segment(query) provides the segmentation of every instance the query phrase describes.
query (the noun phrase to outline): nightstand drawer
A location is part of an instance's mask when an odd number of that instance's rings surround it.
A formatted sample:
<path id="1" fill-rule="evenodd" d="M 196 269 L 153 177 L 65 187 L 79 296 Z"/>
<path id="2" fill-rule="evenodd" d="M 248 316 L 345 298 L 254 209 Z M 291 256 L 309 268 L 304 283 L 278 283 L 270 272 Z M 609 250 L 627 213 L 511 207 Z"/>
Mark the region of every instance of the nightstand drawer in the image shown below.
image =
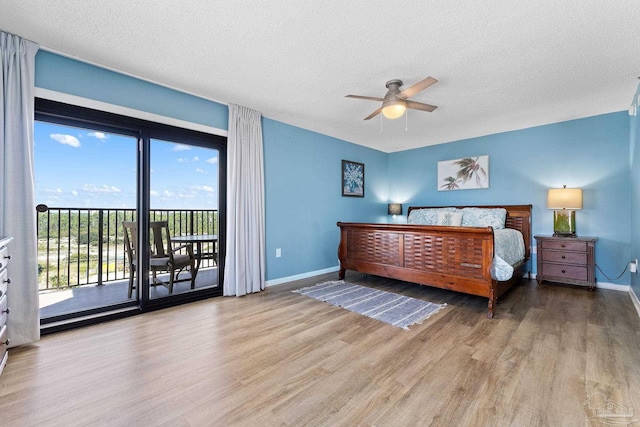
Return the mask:
<path id="1" fill-rule="evenodd" d="M 541 254 L 542 261 L 566 263 L 583 265 L 587 265 L 587 252 L 577 252 L 555 251 L 543 251 Z"/>
<path id="2" fill-rule="evenodd" d="M 543 249 L 558 250 L 587 252 L 587 242 L 581 241 L 572 241 L 571 238 L 563 238 L 565 239 L 553 240 L 544 240 L 540 242 Z"/>
<path id="3" fill-rule="evenodd" d="M 561 265 L 541 262 L 542 271 L 541 274 L 546 277 L 552 277 L 575 280 L 584 281 L 588 280 L 588 270 L 587 266 Z"/>

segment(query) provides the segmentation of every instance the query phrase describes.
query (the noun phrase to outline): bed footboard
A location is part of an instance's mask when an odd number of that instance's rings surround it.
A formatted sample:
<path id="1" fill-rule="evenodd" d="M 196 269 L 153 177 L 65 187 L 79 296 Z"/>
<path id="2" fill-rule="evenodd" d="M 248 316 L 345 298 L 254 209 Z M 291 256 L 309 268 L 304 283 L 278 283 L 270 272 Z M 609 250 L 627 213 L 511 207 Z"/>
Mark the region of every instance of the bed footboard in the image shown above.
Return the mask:
<path id="1" fill-rule="evenodd" d="M 475 228 L 373 224 L 339 222 L 341 236 L 338 254 L 340 262 L 339 277 L 343 280 L 347 269 L 457 291 L 489 298 L 494 304 L 496 296 L 493 291 L 491 275 L 491 266 L 494 249 L 492 228 Z"/>

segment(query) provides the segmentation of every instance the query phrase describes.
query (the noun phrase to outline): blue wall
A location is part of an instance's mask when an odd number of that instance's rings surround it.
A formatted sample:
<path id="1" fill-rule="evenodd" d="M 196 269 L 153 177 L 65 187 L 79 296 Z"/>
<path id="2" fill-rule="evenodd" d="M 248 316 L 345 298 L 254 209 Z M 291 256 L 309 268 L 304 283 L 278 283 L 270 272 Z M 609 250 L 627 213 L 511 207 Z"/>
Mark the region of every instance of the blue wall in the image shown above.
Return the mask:
<path id="1" fill-rule="evenodd" d="M 266 230 L 267 280 L 271 280 L 336 267 L 339 231 L 336 221 L 376 221 L 386 219 L 387 185 L 387 154 L 340 140 L 263 118 L 263 131 L 265 162 L 266 204 Z M 41 50 L 36 57 L 36 86 L 42 88 L 222 129 L 228 129 L 228 106 L 179 92 Z M 341 197 L 341 159 L 365 163 L 365 198 Z M 282 258 L 275 258 L 275 248 L 282 248 Z"/>
<path id="2" fill-rule="evenodd" d="M 635 115 L 630 116 L 630 157 L 631 179 L 631 222 L 632 226 L 631 241 L 631 255 L 630 259 L 636 259 L 640 258 L 640 172 L 640 133 L 640 83 L 633 99 L 633 103 L 635 106 Z M 640 280 L 637 274 L 631 274 L 631 285 L 636 295 L 640 298 Z"/>
<path id="3" fill-rule="evenodd" d="M 263 134 L 265 153 L 266 207 L 268 276 L 273 279 L 320 270 L 338 265 L 337 252 L 339 237 L 338 221 L 354 221 L 377 222 L 386 217 L 387 189 L 387 154 L 268 119 L 263 119 Z M 341 196 L 341 159 L 365 163 L 365 198 L 358 198 Z M 275 258 L 275 248 L 282 248 L 282 258 Z"/>
<path id="4" fill-rule="evenodd" d="M 36 87 L 42 88 L 125 107 L 222 129 L 228 129 L 228 110 L 227 106 L 196 97 L 84 63 L 41 50 L 36 54 L 36 66 L 35 81 Z"/>
<path id="5" fill-rule="evenodd" d="M 534 234 L 553 234 L 552 211 L 546 209 L 546 190 L 564 185 L 583 188 L 584 208 L 576 213 L 577 233 L 581 235 L 598 237 L 596 248 L 596 262 L 611 280 L 597 270 L 597 281 L 628 285 L 630 279 L 628 273 L 618 280 L 613 280 L 625 267 L 630 254 L 631 219 L 630 214 L 629 125 L 627 112 L 615 113 L 492 135 L 389 154 L 390 199 L 410 205 L 450 205 L 533 204 L 532 223 Z M 437 161 L 489 154 L 490 188 L 477 190 L 437 191 Z"/>
<path id="6" fill-rule="evenodd" d="M 640 218 L 640 178 L 631 174 L 629 157 L 631 140 L 631 164 L 637 171 L 638 118 L 632 118 L 631 130 L 627 113 L 620 112 L 389 154 L 384 153 L 265 118 L 263 124 L 265 159 L 267 243 L 267 279 L 272 280 L 325 269 L 337 266 L 338 221 L 387 222 L 386 204 L 389 200 L 409 205 L 533 204 L 533 234 L 552 234 L 552 212 L 546 209 L 547 188 L 566 186 L 584 188 L 584 209 L 576 213 L 578 234 L 597 236 L 596 261 L 610 279 L 597 272 L 598 281 L 627 284 L 632 280 L 628 273 L 614 281 L 632 255 L 640 252 L 640 230 L 631 230 L 631 203 L 635 207 L 633 224 Z M 43 88 L 223 129 L 228 127 L 228 110 L 226 106 L 40 50 L 36 58 L 36 86 Z M 437 161 L 485 154 L 490 156 L 490 189 L 437 192 Z M 365 163 L 365 198 L 341 198 L 340 179 L 342 159 Z M 282 258 L 275 258 L 275 248 L 282 248 Z"/>

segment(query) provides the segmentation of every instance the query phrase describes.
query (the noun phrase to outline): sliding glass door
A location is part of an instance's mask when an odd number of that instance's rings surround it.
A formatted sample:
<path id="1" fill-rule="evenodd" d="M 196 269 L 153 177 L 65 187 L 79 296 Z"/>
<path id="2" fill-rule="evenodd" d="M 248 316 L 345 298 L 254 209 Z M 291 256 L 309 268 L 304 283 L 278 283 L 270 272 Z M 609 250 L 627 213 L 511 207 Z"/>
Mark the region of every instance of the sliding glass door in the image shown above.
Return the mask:
<path id="1" fill-rule="evenodd" d="M 197 290 L 220 287 L 219 253 L 218 249 L 220 192 L 219 177 L 220 151 L 211 148 L 189 144 L 187 139 L 182 139 L 180 143 L 152 138 L 150 142 L 150 189 L 149 194 L 150 222 L 166 221 L 171 241 L 171 245 L 177 255 L 193 257 L 193 264 L 177 274 L 179 282 L 174 283 L 171 294 L 176 295 Z M 169 277 L 166 273 L 162 279 L 151 280 L 149 295 L 151 299 L 169 296 L 169 289 L 165 286 Z M 191 280 L 192 273 L 195 280 Z"/>
<path id="2" fill-rule="evenodd" d="M 136 197 L 136 156 L 138 141 L 135 136 L 119 134 L 100 130 L 40 121 L 36 121 L 34 129 L 35 141 L 34 159 L 38 230 L 38 278 L 40 293 L 40 314 L 43 319 L 120 304 L 132 300 L 126 291 L 127 271 L 120 222 L 135 219 Z"/>
<path id="3" fill-rule="evenodd" d="M 40 289 L 40 313 L 43 324 L 130 308 L 150 309 L 222 294 L 222 275 L 224 254 L 226 138 L 205 133 L 44 100 L 36 99 L 35 147 L 36 209 L 38 213 L 38 265 Z M 151 227 L 161 223 L 169 234 L 164 242 L 163 256 L 171 253 L 171 262 L 161 266 L 156 252 L 158 239 Z M 177 280 L 171 281 L 168 275 L 177 273 Z"/>

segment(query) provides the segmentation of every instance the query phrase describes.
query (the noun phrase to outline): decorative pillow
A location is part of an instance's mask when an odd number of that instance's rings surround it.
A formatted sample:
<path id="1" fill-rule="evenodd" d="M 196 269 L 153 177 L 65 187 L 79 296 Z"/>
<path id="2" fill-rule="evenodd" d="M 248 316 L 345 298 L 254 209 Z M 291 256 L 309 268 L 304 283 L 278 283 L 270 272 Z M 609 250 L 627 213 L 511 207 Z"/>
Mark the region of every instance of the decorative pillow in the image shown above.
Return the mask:
<path id="1" fill-rule="evenodd" d="M 452 207 L 445 207 L 441 208 L 435 208 L 415 209 L 410 212 L 407 222 L 411 224 L 428 225 L 436 225 L 438 212 L 446 211 L 453 212 L 457 210 L 456 208 Z"/>
<path id="2" fill-rule="evenodd" d="M 437 213 L 437 225 L 448 226 L 460 226 L 464 215 L 460 212 L 441 211 Z"/>
<path id="3" fill-rule="evenodd" d="M 496 229 L 501 229 L 505 228 L 506 213 L 506 209 L 502 208 L 463 208 L 462 211 L 463 216 L 462 219 L 462 226 L 475 227 L 485 227 L 490 226 Z"/>

